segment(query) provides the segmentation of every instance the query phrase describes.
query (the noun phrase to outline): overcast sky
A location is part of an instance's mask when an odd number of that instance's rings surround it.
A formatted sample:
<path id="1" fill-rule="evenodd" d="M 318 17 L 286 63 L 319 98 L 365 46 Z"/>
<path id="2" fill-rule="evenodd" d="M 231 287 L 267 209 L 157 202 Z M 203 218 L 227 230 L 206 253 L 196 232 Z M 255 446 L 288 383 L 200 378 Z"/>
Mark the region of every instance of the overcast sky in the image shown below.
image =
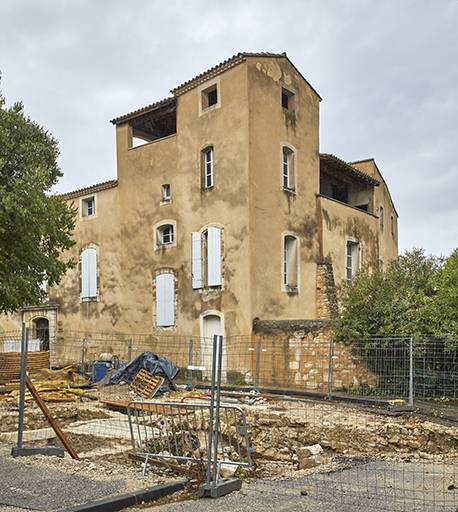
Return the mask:
<path id="1" fill-rule="evenodd" d="M 320 152 L 333 154 L 346 161 L 374 158 L 387 183 L 399 215 L 399 251 L 423 247 L 427 253 L 448 255 L 458 244 L 458 0 L 39 0 L 0 0 L 0 69 L 3 77 L 0 86 L 8 105 L 23 100 L 26 114 L 53 134 L 59 141 L 61 153 L 59 164 L 64 174 L 56 189 L 60 194 L 116 178 L 115 129 L 110 120 L 170 96 L 170 90 L 240 52 L 284 52 L 322 97 L 320 127 Z"/>

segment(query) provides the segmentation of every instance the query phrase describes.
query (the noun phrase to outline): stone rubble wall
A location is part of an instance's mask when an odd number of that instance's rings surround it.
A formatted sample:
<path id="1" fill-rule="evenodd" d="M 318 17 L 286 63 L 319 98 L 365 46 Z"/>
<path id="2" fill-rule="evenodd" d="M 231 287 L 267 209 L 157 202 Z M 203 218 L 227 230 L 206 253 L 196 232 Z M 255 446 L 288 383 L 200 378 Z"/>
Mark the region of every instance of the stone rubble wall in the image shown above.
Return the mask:
<path id="1" fill-rule="evenodd" d="M 263 321 L 257 320 L 254 325 L 254 335 L 261 337 L 261 361 L 260 382 L 289 386 L 307 391 L 316 390 L 322 392 L 328 392 L 331 337 L 333 324 L 332 320 L 323 320 Z M 332 389 L 347 388 L 354 388 L 364 385 L 374 385 L 376 376 L 370 372 L 361 364 L 356 364 L 347 347 L 334 343 L 332 365 Z"/>

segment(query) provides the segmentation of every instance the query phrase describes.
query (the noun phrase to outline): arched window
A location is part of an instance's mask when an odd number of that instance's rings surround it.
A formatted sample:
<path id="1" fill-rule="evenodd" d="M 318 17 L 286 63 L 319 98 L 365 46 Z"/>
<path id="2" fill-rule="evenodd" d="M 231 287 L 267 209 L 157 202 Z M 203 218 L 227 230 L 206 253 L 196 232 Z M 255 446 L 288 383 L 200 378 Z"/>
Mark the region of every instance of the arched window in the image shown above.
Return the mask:
<path id="1" fill-rule="evenodd" d="M 154 225 L 154 250 L 167 249 L 171 247 L 176 247 L 177 243 L 176 238 L 176 234 L 177 224 L 175 220 L 166 219 L 159 222 Z"/>

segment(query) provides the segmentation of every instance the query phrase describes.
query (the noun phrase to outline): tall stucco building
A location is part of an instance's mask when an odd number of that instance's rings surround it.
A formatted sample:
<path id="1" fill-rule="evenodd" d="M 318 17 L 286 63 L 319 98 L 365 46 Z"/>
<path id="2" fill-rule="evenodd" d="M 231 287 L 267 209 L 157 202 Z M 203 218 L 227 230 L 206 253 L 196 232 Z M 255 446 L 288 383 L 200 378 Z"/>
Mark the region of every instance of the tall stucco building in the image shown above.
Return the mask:
<path id="1" fill-rule="evenodd" d="M 116 129 L 117 179 L 67 194 L 65 198 L 79 208 L 74 237 L 77 242 L 68 255 L 78 263 L 49 294 L 49 302 L 39 307 L 28 307 L 9 319 L 8 324 L 25 322 L 31 329 L 48 324 L 51 334 L 59 324 L 62 329 L 76 331 L 173 334 L 191 336 L 251 334 L 255 321 L 328 318 L 334 305 L 334 284 L 351 278 L 361 265 L 377 258 L 386 261 L 397 256 L 397 214 L 386 185 L 373 159 L 348 163 L 330 154 L 319 154 L 319 106 L 321 98 L 285 54 L 240 53 L 171 91 L 172 97 L 111 120 Z"/>

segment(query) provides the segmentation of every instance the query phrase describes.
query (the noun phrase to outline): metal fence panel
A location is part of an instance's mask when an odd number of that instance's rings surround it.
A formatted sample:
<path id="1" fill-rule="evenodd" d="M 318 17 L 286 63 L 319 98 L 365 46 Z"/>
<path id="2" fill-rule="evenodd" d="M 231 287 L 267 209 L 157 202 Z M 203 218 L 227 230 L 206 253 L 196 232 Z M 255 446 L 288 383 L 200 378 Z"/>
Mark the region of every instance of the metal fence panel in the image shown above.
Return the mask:
<path id="1" fill-rule="evenodd" d="M 147 401 L 132 401 L 128 407 L 129 424 L 131 429 L 132 447 L 135 454 L 158 457 L 162 459 L 172 459 L 178 461 L 209 462 L 210 443 L 210 431 L 219 433 L 218 463 L 251 467 L 250 449 L 245 412 L 238 406 L 220 405 L 219 426 L 210 425 L 210 409 L 213 405 L 204 403 L 196 404 L 186 403 Z"/>

